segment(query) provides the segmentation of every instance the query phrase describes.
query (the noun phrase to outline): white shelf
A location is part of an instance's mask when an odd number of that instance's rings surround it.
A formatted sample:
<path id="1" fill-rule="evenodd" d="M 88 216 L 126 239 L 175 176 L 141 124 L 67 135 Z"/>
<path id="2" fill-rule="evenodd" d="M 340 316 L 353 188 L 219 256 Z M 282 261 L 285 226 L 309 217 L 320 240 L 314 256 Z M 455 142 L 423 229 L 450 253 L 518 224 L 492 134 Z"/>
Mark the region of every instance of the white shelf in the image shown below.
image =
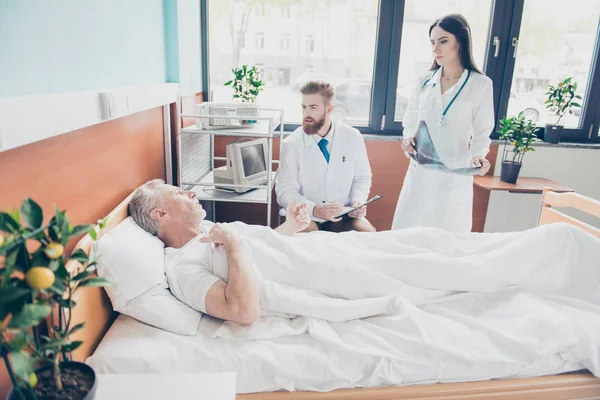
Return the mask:
<path id="1" fill-rule="evenodd" d="M 194 191 L 198 200 L 230 202 L 253 203 L 268 204 L 268 194 L 266 185 L 262 188 L 256 189 L 243 193 L 230 192 L 219 190 L 215 190 L 215 186 L 213 178 L 213 171 L 211 171 L 199 182 L 196 183 L 190 190 Z M 276 172 L 272 170 L 271 187 L 271 191 L 273 188 L 275 180 Z M 187 187 L 190 182 L 183 182 L 182 186 Z"/>
<path id="2" fill-rule="evenodd" d="M 214 152 L 215 147 L 214 136 L 242 137 L 251 138 L 266 138 L 270 162 L 269 169 L 278 164 L 278 160 L 273 160 L 273 137 L 278 133 L 283 139 L 283 109 L 267 109 L 261 108 L 259 117 L 252 117 L 258 123 L 251 127 L 230 127 L 223 129 L 201 129 L 194 125 L 184 128 L 180 128 L 180 134 L 188 133 L 187 138 L 194 137 L 199 140 L 199 135 L 210 135 L 210 162 L 211 168 L 215 168 L 215 161 L 222 161 L 224 157 L 215 157 Z M 272 172 L 270 187 L 266 185 L 251 190 L 245 193 L 240 193 L 218 189 L 214 186 L 228 187 L 222 184 L 215 185 L 213 178 L 213 171 L 211 171 L 198 181 L 196 180 L 201 174 L 206 173 L 206 169 L 202 169 L 201 173 L 196 174 L 190 181 L 184 179 L 179 175 L 180 186 L 195 192 L 198 200 L 212 202 L 213 213 L 215 211 L 215 202 L 252 203 L 267 205 L 266 225 L 271 226 L 271 207 L 273 199 L 272 193 L 275 183 L 276 172 Z M 239 120 L 245 118 L 236 116 L 207 115 L 199 116 L 178 114 L 179 122 L 183 118 L 203 119 L 212 118 L 231 120 Z M 281 154 L 283 141 L 279 140 L 279 154 Z"/>
<path id="3" fill-rule="evenodd" d="M 222 129 L 202 129 L 194 125 L 181 129 L 181 133 L 186 133 L 209 134 L 217 136 L 239 136 L 261 138 L 272 138 L 275 132 L 278 127 L 282 112 L 279 110 L 260 110 L 260 117 L 254 118 L 253 119 L 257 120 L 257 124 L 250 127 L 230 127 Z M 203 118 L 210 118 L 207 116 L 181 115 L 182 118 L 194 118 L 198 119 Z M 223 116 L 220 118 L 229 119 L 244 119 L 239 117 L 229 117 Z M 271 126 L 269 130 L 269 122 Z"/>

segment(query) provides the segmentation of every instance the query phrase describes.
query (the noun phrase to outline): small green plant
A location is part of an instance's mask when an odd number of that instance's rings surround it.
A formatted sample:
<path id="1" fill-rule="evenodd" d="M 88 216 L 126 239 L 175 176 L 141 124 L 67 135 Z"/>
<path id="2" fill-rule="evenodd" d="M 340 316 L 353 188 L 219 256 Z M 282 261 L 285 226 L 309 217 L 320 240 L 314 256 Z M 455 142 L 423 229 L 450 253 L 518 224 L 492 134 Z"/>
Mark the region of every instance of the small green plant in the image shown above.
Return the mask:
<path id="1" fill-rule="evenodd" d="M 94 240 L 97 236 L 93 225 L 71 226 L 65 212 L 55 208 L 55 214 L 48 224 L 43 225 L 42 207 L 27 197 L 22 203 L 20 211 L 0 212 L 0 351 L 13 385 L 15 399 L 36 399 L 35 388 L 39 379 L 33 371 L 39 364 L 52 363 L 54 388 L 57 392 L 62 390 L 60 361 L 68 361 L 67 354 L 81 345 L 81 341 L 71 341 L 70 336 L 83 327 L 83 323 L 71 327 L 71 311 L 76 304 L 71 297 L 76 286 L 103 286 L 112 285 L 109 281 L 91 276 L 95 263 L 83 250 L 79 249 L 69 256 L 63 253 L 69 239 L 88 233 Z M 79 262 L 82 267 L 76 271 L 66 270 L 67 263 L 73 260 Z M 48 336 L 40 334 L 40 324 L 49 318 Z M 105 219 L 98 221 L 101 228 L 107 223 Z M 53 309 L 58 311 L 56 320 Z"/>
<path id="2" fill-rule="evenodd" d="M 235 78 L 223 84 L 226 86 L 232 86 L 234 90 L 233 99 L 239 99 L 243 102 L 255 102 L 259 92 L 263 90 L 264 83 L 260 78 L 256 66 L 241 65 L 243 66 L 240 68 L 233 68 L 232 71 Z"/>
<path id="3" fill-rule="evenodd" d="M 516 116 L 503 118 L 500 122 L 500 139 L 504 141 L 503 158 L 503 162 L 509 162 L 515 164 L 521 164 L 524 154 L 530 151 L 536 151 L 531 145 L 537 141 L 537 136 L 535 133 L 537 130 L 536 124 L 523 116 L 523 111 Z M 509 142 L 513 147 L 512 151 L 506 147 Z"/>
<path id="4" fill-rule="evenodd" d="M 563 119 L 566 114 L 573 114 L 573 108 L 580 108 L 581 104 L 578 102 L 583 98 L 580 96 L 575 94 L 577 87 L 577 83 L 572 81 L 572 76 L 559 82 L 556 86 L 549 85 L 546 94 L 549 98 L 545 103 L 547 109 L 550 109 L 550 114 L 548 124 L 556 126 L 562 126 Z"/>

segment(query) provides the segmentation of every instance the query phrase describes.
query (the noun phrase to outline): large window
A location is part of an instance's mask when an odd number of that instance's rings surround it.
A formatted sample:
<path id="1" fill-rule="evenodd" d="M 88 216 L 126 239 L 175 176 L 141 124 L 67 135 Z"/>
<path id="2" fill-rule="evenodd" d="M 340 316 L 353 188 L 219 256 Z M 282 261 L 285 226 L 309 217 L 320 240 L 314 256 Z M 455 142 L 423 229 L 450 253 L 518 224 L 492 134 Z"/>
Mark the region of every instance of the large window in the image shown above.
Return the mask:
<path id="1" fill-rule="evenodd" d="M 600 0 L 552 1 L 546 0 L 525 0 L 519 39 L 512 55 L 516 57 L 508 108 L 508 115 L 514 115 L 521 111 L 540 125 L 544 125 L 548 119 L 548 112 L 544 105 L 546 89 L 549 83 L 555 85 L 558 81 L 571 76 L 578 84 L 577 94 L 581 95 L 586 100 L 585 96 L 590 76 L 600 13 Z M 576 109 L 574 113 L 565 117 L 564 127 L 575 128 L 580 126 L 581 109 Z"/>
<path id="2" fill-rule="evenodd" d="M 264 108 L 284 108 L 286 129 L 293 129 L 301 120 L 299 87 L 310 78 L 331 81 L 337 88 L 334 117 L 369 133 L 401 133 L 404 112 L 418 77 L 429 69 L 433 61 L 428 33 L 430 24 L 439 17 L 453 13 L 464 14 L 472 29 L 474 59 L 477 65 L 494 83 L 495 114 L 498 121 L 505 116 L 522 112 L 541 127 L 548 121 L 548 112 L 544 106 L 547 86 L 570 76 L 578 83 L 577 93 L 583 97 L 582 108 L 566 118 L 563 140 L 600 141 L 597 130 L 600 123 L 600 78 L 599 47 L 600 0 L 253 0 L 200 0 L 203 8 L 202 26 L 207 27 L 209 40 L 202 43 L 208 54 L 203 82 L 206 100 L 232 102 L 232 89 L 223 85 L 231 76 L 231 68 L 245 64 L 258 66 L 266 86 L 257 99 Z"/>
<path id="3" fill-rule="evenodd" d="M 286 122 L 297 123 L 301 122 L 301 98 L 298 91 L 301 84 L 310 78 L 325 79 L 335 83 L 338 89 L 336 108 L 336 117 L 350 124 L 364 125 L 368 123 L 371 98 L 371 83 L 374 65 L 379 1 L 375 0 L 361 0 L 295 1 L 267 0 L 260 2 L 253 0 L 210 0 L 208 24 L 209 31 L 210 89 L 213 101 L 232 101 L 232 89 L 222 85 L 231 78 L 231 68 L 244 64 L 261 65 L 262 78 L 266 84 L 264 91 L 258 96 L 261 106 L 268 108 L 284 108 Z M 253 48 L 241 45 L 245 43 L 254 43 Z"/>

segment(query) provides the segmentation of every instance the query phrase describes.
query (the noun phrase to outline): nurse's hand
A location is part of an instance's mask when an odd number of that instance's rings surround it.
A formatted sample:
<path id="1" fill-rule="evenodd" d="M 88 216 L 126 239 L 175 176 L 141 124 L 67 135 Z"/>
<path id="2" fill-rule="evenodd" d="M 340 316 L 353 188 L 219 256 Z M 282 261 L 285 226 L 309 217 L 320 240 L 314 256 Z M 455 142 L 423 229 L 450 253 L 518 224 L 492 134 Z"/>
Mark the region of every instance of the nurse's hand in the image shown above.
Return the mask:
<path id="1" fill-rule="evenodd" d="M 483 157 L 480 156 L 476 156 L 472 158 L 472 164 L 477 167 L 481 167 L 478 173 L 478 175 L 482 176 L 486 174 L 489 170 L 491 165 L 489 161 Z"/>
<path id="2" fill-rule="evenodd" d="M 367 206 L 364 206 L 348 214 L 350 217 L 358 219 L 365 218 L 367 213 Z M 357 201 L 353 201 L 355 202 L 352 202 L 352 207 L 355 207 L 361 203 Z"/>
<path id="3" fill-rule="evenodd" d="M 412 137 L 408 137 L 403 139 L 401 146 L 402 150 L 404 151 L 407 158 L 410 158 L 408 154 L 416 154 L 415 141 L 416 140 Z"/>
<path id="4" fill-rule="evenodd" d="M 343 211 L 343 204 L 336 202 L 328 202 L 323 205 L 319 206 L 315 206 L 313 210 L 313 215 L 318 218 L 328 221 L 337 222 L 343 218 L 334 218 L 338 215 Z"/>

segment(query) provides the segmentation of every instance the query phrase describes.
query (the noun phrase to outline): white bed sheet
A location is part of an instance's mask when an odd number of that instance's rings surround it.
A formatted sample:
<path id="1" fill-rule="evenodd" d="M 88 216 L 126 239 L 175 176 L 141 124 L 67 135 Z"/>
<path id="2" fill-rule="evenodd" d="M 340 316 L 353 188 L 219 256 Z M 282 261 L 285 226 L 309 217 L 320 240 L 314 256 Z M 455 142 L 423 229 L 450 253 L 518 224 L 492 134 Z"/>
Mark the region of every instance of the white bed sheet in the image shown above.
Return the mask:
<path id="1" fill-rule="evenodd" d="M 600 376 L 600 240 L 568 225 L 555 224 L 520 233 L 459 236 L 433 229 L 394 231 L 372 234 L 307 235 L 289 239 L 265 228 L 238 226 L 249 231 L 247 241 L 262 278 L 260 306 L 269 312 L 249 328 L 203 316 L 197 336 L 188 337 L 167 333 L 121 316 L 110 330 L 89 363 L 100 373 L 134 373 L 172 371 L 195 372 L 238 372 L 237 393 L 285 390 L 329 391 L 334 389 L 536 376 L 586 369 Z M 336 256 L 344 252 L 351 256 L 340 262 Z M 327 238 L 327 247 L 317 244 Z M 293 252 L 295 262 L 286 261 Z M 224 280 L 226 267 L 221 265 Z"/>
<path id="2" fill-rule="evenodd" d="M 125 315 L 120 315 L 109 330 L 94 354 L 85 361 L 99 373 L 216 372 L 237 372 L 237 393 L 247 393 L 286 390 L 330 391 L 334 389 L 477 380 L 483 380 L 501 376 L 506 378 L 548 375 L 584 369 L 584 364 L 570 361 L 557 355 L 542 357 L 530 365 L 526 361 L 515 370 L 513 364 L 500 362 L 496 371 L 490 371 L 487 355 L 482 355 L 482 359 L 463 366 L 473 371 L 469 377 L 452 375 L 453 366 L 425 361 L 430 357 L 417 342 L 418 338 L 407 332 L 404 343 L 414 343 L 414 352 L 407 353 L 405 359 L 399 360 L 395 357 L 383 357 L 366 354 L 362 351 L 349 351 L 315 338 L 308 333 L 265 340 L 236 340 L 212 337 L 222 322 L 203 316 L 197 336 L 185 336 L 173 334 L 147 325 Z M 297 324 L 305 324 L 306 320 L 299 318 Z"/>

